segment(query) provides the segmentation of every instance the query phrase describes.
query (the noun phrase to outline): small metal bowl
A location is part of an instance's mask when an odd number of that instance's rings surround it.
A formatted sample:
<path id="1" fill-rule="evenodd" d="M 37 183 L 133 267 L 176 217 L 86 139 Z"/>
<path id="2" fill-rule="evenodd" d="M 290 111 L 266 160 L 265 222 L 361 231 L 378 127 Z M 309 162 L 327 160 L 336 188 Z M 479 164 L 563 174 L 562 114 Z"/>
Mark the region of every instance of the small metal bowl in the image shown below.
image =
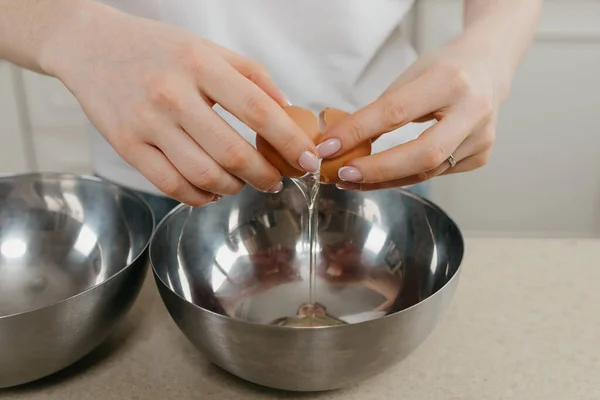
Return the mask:
<path id="1" fill-rule="evenodd" d="M 95 178 L 62 174 L 43 173 L 0 177 L 0 388 L 15 386 L 39 379 L 67 367 L 87 354 L 104 340 L 130 308 L 139 293 L 147 268 L 147 248 L 154 226 L 154 220 L 151 210 L 143 200 L 117 186 Z"/>
<path id="2" fill-rule="evenodd" d="M 319 201 L 319 231 L 315 297 L 309 300 L 309 271 L 307 239 L 302 228 L 307 206 L 299 190 L 287 181 L 283 193 L 268 196 L 247 187 L 238 195 L 201 208 L 178 206 L 159 224 L 151 241 L 150 257 L 159 291 L 173 319 L 191 342 L 210 360 L 224 369 L 246 380 L 273 388 L 296 391 L 322 391 L 354 384 L 385 370 L 410 354 L 435 328 L 446 311 L 456 287 L 463 254 L 463 240 L 459 229 L 442 210 L 422 198 L 403 190 L 360 192 L 341 191 L 332 186 L 322 186 Z"/>

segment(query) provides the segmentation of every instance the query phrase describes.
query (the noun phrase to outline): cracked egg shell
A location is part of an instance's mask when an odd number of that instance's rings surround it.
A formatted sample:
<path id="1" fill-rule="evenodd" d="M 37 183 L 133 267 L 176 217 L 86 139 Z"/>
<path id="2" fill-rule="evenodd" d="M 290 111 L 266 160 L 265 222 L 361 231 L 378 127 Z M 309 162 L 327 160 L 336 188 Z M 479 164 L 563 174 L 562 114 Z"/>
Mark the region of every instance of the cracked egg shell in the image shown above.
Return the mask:
<path id="1" fill-rule="evenodd" d="M 283 108 L 290 118 L 317 144 L 321 142 L 323 136 L 320 130 L 325 130 L 330 126 L 334 125 L 349 114 L 339 109 L 331 108 L 327 108 L 322 111 L 318 119 L 310 110 L 295 106 L 288 106 Z M 341 182 L 338 176 L 338 170 L 345 165 L 346 162 L 355 158 L 367 156 L 371 154 L 371 141 L 369 140 L 362 143 L 352 150 L 336 157 L 324 159 L 321 163 L 320 180 L 324 183 L 333 184 Z M 295 178 L 303 176 L 305 172 L 290 165 L 266 140 L 257 135 L 256 140 L 257 150 L 274 166 L 279 170 L 282 175 L 286 177 Z"/>
<path id="2" fill-rule="evenodd" d="M 301 177 L 307 173 L 296 168 L 288 163 L 270 143 L 257 134 L 256 139 L 256 145 L 257 149 L 274 167 L 278 169 L 283 176 L 292 178 Z M 321 136 L 317 118 L 311 111 L 297 106 L 288 106 L 283 109 L 293 121 L 312 139 L 314 143 L 317 143 Z"/>
<path id="3" fill-rule="evenodd" d="M 320 178 L 321 182 L 329 184 L 334 184 L 342 182 L 339 178 L 338 173 L 339 169 L 343 167 L 349 161 L 360 157 L 364 157 L 370 155 L 372 150 L 371 140 L 368 140 L 361 143 L 353 149 L 339 156 L 331 158 L 323 159 L 321 166 L 321 176 Z M 321 113 L 319 117 L 323 132 L 329 127 L 338 123 L 349 114 L 341 110 L 333 108 L 326 108 Z"/>

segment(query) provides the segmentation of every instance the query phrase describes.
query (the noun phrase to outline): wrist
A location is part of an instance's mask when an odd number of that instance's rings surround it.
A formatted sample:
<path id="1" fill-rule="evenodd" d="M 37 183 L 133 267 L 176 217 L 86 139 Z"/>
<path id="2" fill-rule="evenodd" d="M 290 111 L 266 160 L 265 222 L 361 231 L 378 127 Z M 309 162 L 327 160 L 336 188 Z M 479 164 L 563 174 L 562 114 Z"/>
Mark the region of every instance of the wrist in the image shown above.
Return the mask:
<path id="1" fill-rule="evenodd" d="M 459 48 L 461 53 L 469 59 L 474 60 L 478 65 L 480 70 L 488 76 L 494 86 L 495 92 L 499 101 L 502 102 L 508 98 L 512 82 L 518 62 L 517 57 L 508 45 L 502 42 L 501 36 L 497 38 L 491 34 L 485 34 L 474 29 L 472 30 L 467 30 L 457 37 L 449 46 Z"/>
<path id="2" fill-rule="evenodd" d="M 48 33 L 40 48 L 39 57 L 39 66 L 44 73 L 64 81 L 72 67 L 77 65 L 77 60 L 87 50 L 90 34 L 94 30 L 94 26 L 108 14 L 115 10 L 91 0 L 70 0 L 61 2 L 61 10 L 52 21 L 53 27 Z"/>

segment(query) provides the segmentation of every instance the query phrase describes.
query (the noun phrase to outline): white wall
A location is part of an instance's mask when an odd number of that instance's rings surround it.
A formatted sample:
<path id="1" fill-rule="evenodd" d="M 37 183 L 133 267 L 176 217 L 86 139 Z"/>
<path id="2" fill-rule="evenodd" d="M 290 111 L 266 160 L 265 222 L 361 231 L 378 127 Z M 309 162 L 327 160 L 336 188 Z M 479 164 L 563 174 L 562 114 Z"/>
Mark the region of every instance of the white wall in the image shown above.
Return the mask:
<path id="1" fill-rule="evenodd" d="M 0 61 L 0 173 L 18 173 L 27 172 L 33 169 L 33 159 L 30 155 L 28 144 L 30 144 L 26 125 L 26 121 L 22 112 L 23 108 L 19 106 L 19 98 L 18 75 L 15 68 L 7 62 Z"/>
<path id="2" fill-rule="evenodd" d="M 450 213 L 465 230 L 480 234 L 538 236 L 600 236 L 600 126 L 597 118 L 600 101 L 600 2 L 572 1 L 546 2 L 535 42 L 516 77 L 511 97 L 502 110 L 493 158 L 489 165 L 480 171 L 435 179 L 432 185 L 433 199 Z M 461 1 L 424 0 L 419 3 L 417 14 L 417 39 L 420 50 L 435 48 L 460 31 Z"/>
<path id="3" fill-rule="evenodd" d="M 88 137 L 85 132 L 86 118 L 75 99 L 60 81 L 28 71 L 22 71 L 24 86 L 26 93 L 26 104 L 30 118 L 31 132 L 34 145 L 34 155 L 40 170 L 59 172 L 86 173 L 92 172 Z"/>

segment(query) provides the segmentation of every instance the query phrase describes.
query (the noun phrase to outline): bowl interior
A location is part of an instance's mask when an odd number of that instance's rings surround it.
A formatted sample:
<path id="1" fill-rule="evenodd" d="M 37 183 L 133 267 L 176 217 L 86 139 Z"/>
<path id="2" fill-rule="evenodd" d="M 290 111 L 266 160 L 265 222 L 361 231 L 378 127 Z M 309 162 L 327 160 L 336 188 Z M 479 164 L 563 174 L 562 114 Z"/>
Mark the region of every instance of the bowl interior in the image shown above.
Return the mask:
<path id="1" fill-rule="evenodd" d="M 310 274 L 307 239 L 303 226 L 306 221 L 306 204 L 298 189 L 288 181 L 283 192 L 277 195 L 266 195 L 247 187 L 238 195 L 201 208 L 178 207 L 160 224 L 151 243 L 150 255 L 157 277 L 178 296 L 211 312 L 256 323 L 301 326 L 304 315 L 318 316 L 328 321 L 327 325 L 360 322 L 385 316 L 416 304 L 430 296 L 446 284 L 458 270 L 463 254 L 463 241 L 458 228 L 440 209 L 420 197 L 401 190 L 388 190 L 366 193 L 341 191 L 330 185 L 320 187 L 318 255 L 314 301 L 310 301 Z"/>
<path id="2" fill-rule="evenodd" d="M 151 212 L 147 205 L 136 197 L 114 185 L 98 180 L 67 175 L 33 174 L 0 178 L 0 317 L 33 310 L 67 299 L 105 281 L 123 269 L 140 255 L 149 241 L 154 224 Z"/>

